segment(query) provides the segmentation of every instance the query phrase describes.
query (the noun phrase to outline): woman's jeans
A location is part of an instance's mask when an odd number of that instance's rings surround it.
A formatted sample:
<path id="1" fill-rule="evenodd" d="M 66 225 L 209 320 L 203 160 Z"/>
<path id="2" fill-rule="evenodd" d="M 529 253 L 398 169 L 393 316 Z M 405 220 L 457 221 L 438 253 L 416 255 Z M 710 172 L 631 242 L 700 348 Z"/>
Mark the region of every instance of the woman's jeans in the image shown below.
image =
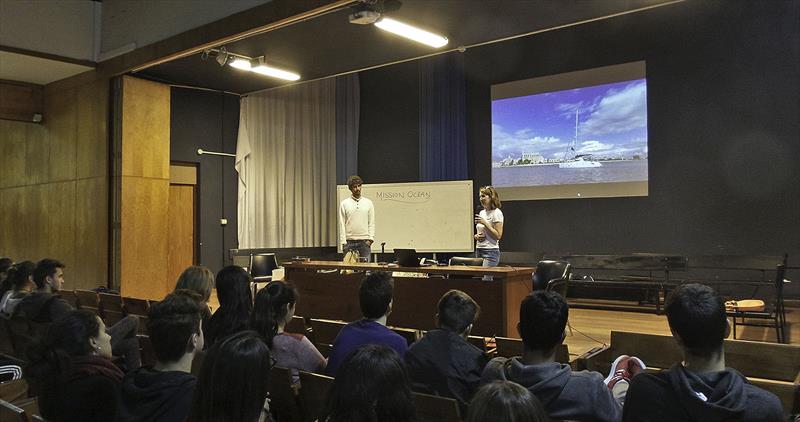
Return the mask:
<path id="1" fill-rule="evenodd" d="M 475 256 L 479 258 L 483 258 L 483 267 L 494 267 L 498 266 L 499 262 L 500 252 L 499 248 L 476 248 Z M 483 281 L 489 281 L 494 280 L 492 276 L 487 275 L 483 277 Z"/>

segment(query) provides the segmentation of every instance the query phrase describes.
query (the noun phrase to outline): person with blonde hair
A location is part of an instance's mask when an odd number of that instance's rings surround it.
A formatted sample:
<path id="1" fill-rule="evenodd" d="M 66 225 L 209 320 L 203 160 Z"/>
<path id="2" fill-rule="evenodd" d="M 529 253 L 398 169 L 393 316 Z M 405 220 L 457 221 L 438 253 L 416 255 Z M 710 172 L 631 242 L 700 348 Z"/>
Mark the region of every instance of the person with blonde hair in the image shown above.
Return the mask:
<path id="1" fill-rule="evenodd" d="M 204 266 L 190 266 L 183 271 L 176 282 L 175 290 L 189 290 L 198 293 L 201 298 L 203 305 L 202 320 L 204 327 L 209 323 L 211 316 L 211 311 L 208 304 L 214 284 L 215 278 L 214 274 L 211 270 Z"/>

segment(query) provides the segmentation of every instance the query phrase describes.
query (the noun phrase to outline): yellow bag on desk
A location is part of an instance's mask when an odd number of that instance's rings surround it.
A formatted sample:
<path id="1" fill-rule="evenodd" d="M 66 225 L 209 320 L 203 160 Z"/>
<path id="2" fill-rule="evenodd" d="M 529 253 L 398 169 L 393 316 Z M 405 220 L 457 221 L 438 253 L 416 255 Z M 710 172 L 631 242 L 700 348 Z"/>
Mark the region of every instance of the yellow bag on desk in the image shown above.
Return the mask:
<path id="1" fill-rule="evenodd" d="M 350 250 L 344 254 L 343 260 L 342 262 L 346 264 L 358 264 L 358 259 L 360 255 L 357 250 Z M 342 274 L 352 274 L 356 272 L 353 270 L 344 269 L 339 272 Z"/>

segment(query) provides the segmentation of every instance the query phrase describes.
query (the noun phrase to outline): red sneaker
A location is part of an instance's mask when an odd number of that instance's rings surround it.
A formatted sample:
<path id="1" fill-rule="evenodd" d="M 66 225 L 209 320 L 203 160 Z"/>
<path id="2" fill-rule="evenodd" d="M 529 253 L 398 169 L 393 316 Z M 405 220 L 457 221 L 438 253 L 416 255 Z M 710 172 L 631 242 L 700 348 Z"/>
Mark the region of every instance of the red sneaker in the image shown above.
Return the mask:
<path id="1" fill-rule="evenodd" d="M 645 371 L 646 367 L 642 360 L 632 355 L 628 361 L 628 369 L 631 378 Z"/>
<path id="2" fill-rule="evenodd" d="M 620 381 L 629 381 L 632 375 L 629 368 L 631 357 L 624 355 L 620 355 L 612 364 L 608 377 L 606 377 L 604 381 L 610 390 Z"/>

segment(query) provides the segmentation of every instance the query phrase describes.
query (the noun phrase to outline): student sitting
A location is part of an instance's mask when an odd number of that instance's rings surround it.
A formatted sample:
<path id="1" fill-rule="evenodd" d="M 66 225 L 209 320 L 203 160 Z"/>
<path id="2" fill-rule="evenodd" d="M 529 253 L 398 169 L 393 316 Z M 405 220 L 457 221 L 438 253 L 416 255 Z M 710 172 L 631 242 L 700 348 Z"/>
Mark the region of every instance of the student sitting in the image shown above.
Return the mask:
<path id="1" fill-rule="evenodd" d="M 485 353 L 466 340 L 479 313 L 480 307 L 468 294 L 457 290 L 450 290 L 439 299 L 436 319 L 438 328 L 427 332 L 423 338 L 411 345 L 405 356 L 406 365 L 413 389 L 419 392 L 450 397 L 458 400 L 464 412 L 470 399 L 479 386 L 482 372 L 488 360 Z"/>
<path id="2" fill-rule="evenodd" d="M 196 352 L 203 349 L 203 334 L 201 324 L 202 307 L 191 296 L 182 294 L 186 290 L 178 290 L 161 301 L 152 305 L 148 311 L 147 327 L 156 360 L 154 367 L 143 367 L 126 375 L 122 384 L 121 422 L 161 422 L 184 421 L 188 415 L 196 382 L 196 377 L 190 374 L 192 363 Z"/>
<path id="3" fill-rule="evenodd" d="M 33 272 L 35 268 L 35 264 L 29 260 L 14 264 L 7 270 L 7 277 L 5 281 L 9 288 L 2 296 L 0 300 L 0 316 L 7 318 L 11 318 L 15 313 L 17 306 L 25 296 L 35 290 L 36 286 L 33 280 Z"/>
<path id="4" fill-rule="evenodd" d="M 220 306 L 212 316 L 207 327 L 204 327 L 206 344 L 207 348 L 230 335 L 247 329 L 253 302 L 252 292 L 250 288 L 251 277 L 243 268 L 231 265 L 226 267 L 219 271 L 216 277 L 216 288 Z"/>
<path id="5" fill-rule="evenodd" d="M 520 321 L 518 327 L 523 343 L 523 356 L 509 359 L 501 357 L 493 359 L 487 364 L 482 377 L 482 383 L 498 380 L 509 380 L 524 386 L 540 400 L 550 418 L 562 420 L 593 421 L 620 421 L 622 406 L 620 399 L 624 397 L 628 380 L 634 374 L 641 372 L 645 367 L 639 359 L 622 356 L 612 364 L 612 373 L 607 382 L 600 373 L 589 371 L 573 372 L 569 365 L 555 362 L 556 348 L 563 342 L 569 307 L 561 296 L 552 292 L 536 291 L 524 299 L 520 307 Z M 615 390 L 612 396 L 612 386 Z"/>
<path id="6" fill-rule="evenodd" d="M 38 290 L 24 296 L 17 306 L 19 314 L 35 322 L 47 323 L 56 321 L 66 314 L 72 311 L 73 307 L 57 294 L 64 285 L 64 264 L 56 260 L 47 258 L 37 262 L 33 275 L 33 280 Z M 125 317 L 106 330 L 111 337 L 112 348 L 115 356 L 124 356 L 127 370 L 132 370 L 141 366 L 139 344 L 136 334 L 139 322 L 137 317 L 132 315 Z"/>
<path id="7" fill-rule="evenodd" d="M 214 275 L 211 270 L 204 266 L 190 266 L 183 271 L 176 282 L 175 290 L 188 290 L 196 292 L 200 297 L 199 302 L 203 304 L 202 322 L 204 327 L 208 326 L 212 314 L 208 304 L 214 284 Z"/>
<path id="8" fill-rule="evenodd" d="M 256 422 L 271 421 L 268 403 L 268 388 L 270 371 L 273 365 L 270 352 L 260 335 L 252 331 L 242 331 L 221 340 L 210 349 L 203 362 L 198 378 L 197 386 L 192 401 L 188 422 Z"/>
<path id="9" fill-rule="evenodd" d="M 628 391 L 623 417 L 623 421 L 773 421 L 778 422 L 784 419 L 782 405 L 775 395 L 751 385 L 736 369 L 726 368 L 723 341 L 730 333 L 730 326 L 726 316 L 724 302 L 710 287 L 699 284 L 685 284 L 672 291 L 665 302 L 665 310 L 670 328 L 674 338 L 683 351 L 683 361 L 657 374 L 643 374 L 634 378 Z"/>
<path id="10" fill-rule="evenodd" d="M 362 280 L 359 290 L 359 302 L 364 318 L 346 325 L 340 332 L 335 339 L 330 352 L 326 373 L 335 377 L 341 364 L 348 355 L 361 346 L 367 344 L 381 344 L 393 348 L 402 358 L 408 347 L 406 340 L 386 327 L 387 316 L 392 312 L 393 281 L 389 273 L 383 272 L 376 272 L 367 276 Z"/>
<path id="11" fill-rule="evenodd" d="M 508 381 L 495 381 L 481 387 L 474 396 L 469 406 L 466 422 L 483 422 L 487 421 L 498 422 L 546 422 L 550 421 L 540 401 L 529 391 L 518 384 Z"/>
<path id="12" fill-rule="evenodd" d="M 416 421 L 416 411 L 407 376 L 400 356 L 392 349 L 385 346 L 372 344 L 361 347 L 348 356 L 340 368 L 339 375 L 335 379 L 328 395 L 326 412 L 327 416 L 326 422 L 353 422 L 357 421 L 406 422 Z"/>
<path id="13" fill-rule="evenodd" d="M 277 281 L 273 281 L 258 292 L 250 321 L 250 328 L 263 336 L 272 353 L 277 366 L 291 369 L 293 383 L 297 384 L 299 380 L 298 370 L 309 372 L 320 372 L 325 368 L 327 361 L 318 350 L 303 334 L 285 333 L 285 326 L 292 320 L 298 295 L 297 291 L 292 285 Z"/>
<path id="14" fill-rule="evenodd" d="M 51 422 L 73 421 L 90 422 L 101 422 L 116 421 L 120 396 L 120 384 L 123 377 L 123 372 L 110 361 L 112 355 L 110 337 L 106 332 L 103 321 L 91 312 L 82 310 L 68 312 L 50 325 L 42 341 L 28 349 L 29 366 L 25 370 L 25 375 L 31 384 L 32 390 L 38 392 L 39 407 L 42 416 Z"/>

